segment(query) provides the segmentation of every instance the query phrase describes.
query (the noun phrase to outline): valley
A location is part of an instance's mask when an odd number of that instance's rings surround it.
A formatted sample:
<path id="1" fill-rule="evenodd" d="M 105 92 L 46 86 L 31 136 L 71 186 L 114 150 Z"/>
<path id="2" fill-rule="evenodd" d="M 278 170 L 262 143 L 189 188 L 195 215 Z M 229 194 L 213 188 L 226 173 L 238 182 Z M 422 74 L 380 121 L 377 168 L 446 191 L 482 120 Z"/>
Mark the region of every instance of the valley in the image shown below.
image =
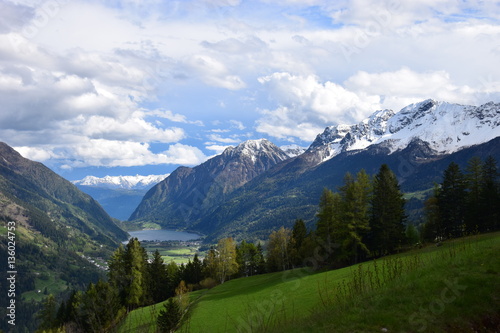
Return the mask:
<path id="1" fill-rule="evenodd" d="M 431 295 L 444 287 L 435 285 L 428 292 L 417 289 L 433 283 L 425 275 L 446 281 L 453 278 L 449 273 L 469 277 L 469 285 L 486 284 L 480 293 L 487 304 L 498 306 L 495 300 L 484 295 L 498 291 L 491 289 L 491 280 L 499 274 L 493 267 L 498 263 L 485 257 L 497 250 L 498 231 L 500 136 L 500 104 L 489 103 L 476 107 L 427 100 L 407 106 L 398 112 L 382 109 L 356 125 L 330 126 L 317 136 L 308 149 L 282 149 L 267 139 L 247 140 L 193 167 L 180 167 L 168 174 L 154 176 L 90 177 L 71 183 L 40 163 L 26 159 L 5 143 L 0 143 L 0 239 L 7 239 L 7 223 L 15 220 L 19 277 L 19 307 L 23 312 L 24 329 L 29 331 L 39 327 L 55 330 L 76 325 L 84 330 L 136 330 L 139 321 L 145 330 L 155 327 L 160 305 L 167 300 L 173 314 L 188 311 L 189 317 L 175 319 L 180 331 L 297 331 L 306 330 L 311 319 L 318 322 L 317 331 L 328 330 L 334 325 L 341 331 L 371 331 L 377 327 L 401 330 L 407 317 L 413 315 L 410 325 L 436 324 L 440 327 L 462 327 L 466 322 L 448 321 L 448 317 L 463 317 L 473 326 L 486 315 L 496 325 L 498 317 L 471 295 L 466 298 L 476 307 L 469 317 L 463 316 L 464 308 L 454 306 L 434 318 L 416 308 L 432 301 Z M 412 307 L 402 314 L 391 312 L 380 303 L 398 305 L 400 300 L 391 297 L 391 290 L 399 290 Z M 350 303 L 366 306 L 373 310 L 364 321 Z M 380 320 L 378 307 L 389 312 L 391 320 Z M 413 287 L 421 293 L 414 304 L 409 295 Z M 319 319 L 334 311 L 335 321 Z M 488 270 L 484 274 L 474 254 Z M 1 292 L 8 286 L 0 281 Z M 446 272 L 440 265 L 454 268 Z M 8 251 L 2 242 L 0 251 Z"/>

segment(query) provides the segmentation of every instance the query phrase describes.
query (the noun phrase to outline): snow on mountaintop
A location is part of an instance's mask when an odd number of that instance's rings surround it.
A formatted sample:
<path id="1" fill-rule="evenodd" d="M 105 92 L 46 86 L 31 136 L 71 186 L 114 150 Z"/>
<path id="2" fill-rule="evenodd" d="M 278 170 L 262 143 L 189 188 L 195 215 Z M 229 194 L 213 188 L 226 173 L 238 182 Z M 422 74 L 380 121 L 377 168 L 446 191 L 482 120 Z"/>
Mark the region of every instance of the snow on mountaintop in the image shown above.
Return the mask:
<path id="1" fill-rule="evenodd" d="M 281 160 L 288 159 L 288 155 L 281 150 L 281 149 L 271 142 L 266 139 L 259 139 L 255 140 L 248 140 L 241 143 L 235 147 L 229 147 L 222 153 L 231 156 L 237 155 L 241 155 L 248 156 L 255 163 L 258 155 L 266 155 L 273 154 L 278 155 Z"/>
<path id="2" fill-rule="evenodd" d="M 132 176 L 106 176 L 102 178 L 97 177 L 93 176 L 87 176 L 81 180 L 73 181 L 74 185 L 91 186 L 109 188 L 115 189 L 119 188 L 124 189 L 143 189 L 148 188 L 158 183 L 167 177 L 169 174 L 163 175 L 152 175 L 144 176 L 140 175 Z"/>
<path id="3" fill-rule="evenodd" d="M 323 160 L 329 159 L 343 151 L 351 151 L 365 149 L 371 145 L 383 143 L 393 152 L 404 148 L 413 140 L 417 138 L 430 144 L 432 148 L 441 154 L 456 152 L 462 148 L 483 143 L 500 136 L 500 103 L 496 104 L 492 102 L 476 107 L 429 100 L 409 105 L 395 113 L 391 110 L 378 110 L 368 118 L 355 125 L 341 125 L 327 127 L 323 133 L 318 135 L 307 151 L 318 151 L 322 156 Z"/>
<path id="4" fill-rule="evenodd" d="M 289 145 L 280 146 L 280 149 L 291 158 L 294 157 L 298 156 L 305 152 L 308 149 L 295 144 L 291 144 Z"/>

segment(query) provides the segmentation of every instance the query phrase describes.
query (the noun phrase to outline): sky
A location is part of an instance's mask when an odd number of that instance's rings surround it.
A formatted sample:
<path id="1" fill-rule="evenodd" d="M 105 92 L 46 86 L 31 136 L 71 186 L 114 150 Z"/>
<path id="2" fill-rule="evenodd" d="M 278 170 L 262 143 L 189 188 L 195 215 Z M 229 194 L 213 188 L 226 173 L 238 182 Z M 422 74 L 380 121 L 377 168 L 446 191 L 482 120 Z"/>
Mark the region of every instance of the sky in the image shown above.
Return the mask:
<path id="1" fill-rule="evenodd" d="M 357 123 L 379 109 L 399 110 L 409 104 L 428 99 L 473 105 L 500 100 L 500 5 L 499 1 L 427 0 L 349 0 L 331 1 L 309 0 L 205 0 L 167 1 L 113 0 L 98 1 L 62 0 L 0 0 L 0 141 L 7 143 L 26 157 L 43 163 L 67 179 L 76 180 L 87 176 L 168 174 L 179 166 L 196 166 L 227 148 L 249 139 L 267 138 L 279 146 L 292 144 L 307 147 L 326 126 Z"/>

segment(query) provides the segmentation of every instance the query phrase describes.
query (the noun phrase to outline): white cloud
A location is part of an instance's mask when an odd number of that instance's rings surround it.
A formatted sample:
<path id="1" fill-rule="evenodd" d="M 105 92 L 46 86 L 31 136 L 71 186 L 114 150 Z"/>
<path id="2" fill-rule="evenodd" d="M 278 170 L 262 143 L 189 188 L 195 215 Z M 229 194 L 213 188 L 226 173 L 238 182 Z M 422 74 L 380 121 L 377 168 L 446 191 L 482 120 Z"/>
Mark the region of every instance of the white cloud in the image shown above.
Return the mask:
<path id="1" fill-rule="evenodd" d="M 214 151 L 216 155 L 218 155 L 222 153 L 223 151 L 229 147 L 231 146 L 229 145 L 221 145 L 211 144 L 206 146 L 206 149 Z"/>
<path id="2" fill-rule="evenodd" d="M 230 123 L 232 128 L 234 128 L 240 130 L 244 130 L 246 128 L 241 121 L 235 120 L 229 120 Z"/>
<path id="3" fill-rule="evenodd" d="M 396 1 L 354 0 L 329 1 L 319 0 L 287 0 L 244 2 L 239 0 L 151 1 L 126 0 L 90 1 L 0 1 L 0 138 L 39 160 L 68 159 L 68 165 L 127 165 L 202 160 L 201 152 L 179 143 L 183 139 L 211 140 L 206 149 L 218 152 L 226 144 L 237 143 L 242 136 L 228 134 L 233 131 L 243 131 L 250 120 L 255 122 L 257 131 L 277 138 L 311 140 L 329 124 L 357 122 L 378 108 L 398 109 L 412 102 L 430 98 L 468 104 L 478 104 L 491 100 L 500 101 L 500 67 L 496 66 L 500 52 L 499 2 L 491 0 L 476 2 L 445 0 Z M 152 153 L 148 145 L 152 142 L 170 143 L 172 147 L 164 153 Z M 228 128 L 220 131 L 195 131 L 193 125 L 203 126 L 204 122 Z M 122 158 L 116 154 L 121 143 L 124 149 Z M 95 148 L 96 159 L 90 158 Z"/>
<path id="4" fill-rule="evenodd" d="M 258 79 L 267 88 L 279 107 L 273 110 L 265 109 L 261 111 L 263 117 L 257 121 L 257 131 L 279 138 L 298 137 L 303 140 L 311 141 L 324 127 L 337 123 L 352 123 L 371 113 L 379 106 L 378 99 L 370 96 L 360 96 L 346 89 L 339 85 L 329 81 L 322 83 L 314 76 L 295 76 L 288 73 L 275 73 L 272 75 Z"/>
<path id="5" fill-rule="evenodd" d="M 210 134 L 206 137 L 210 140 L 211 140 L 224 143 L 239 143 L 240 141 L 240 140 L 233 138 L 224 138 L 222 137 L 218 134 Z"/>
<path id="6" fill-rule="evenodd" d="M 405 68 L 390 72 L 370 73 L 363 71 L 359 71 L 345 81 L 343 85 L 327 81 L 322 84 L 316 76 L 298 76 L 287 73 L 275 73 L 269 76 L 258 78 L 260 82 L 267 88 L 270 96 L 276 104 L 276 109 L 260 109 L 262 116 L 256 123 L 257 131 L 278 138 L 291 140 L 295 137 L 310 142 L 326 126 L 343 123 L 350 124 L 357 123 L 377 110 L 388 108 L 397 112 L 406 105 L 429 98 L 461 104 L 479 104 L 500 97 L 500 81 L 491 80 L 483 82 L 481 87 L 472 88 L 467 85 L 459 85 L 454 83 L 449 73 L 445 71 L 434 71 L 418 72 Z"/>
<path id="7" fill-rule="evenodd" d="M 194 55 L 187 60 L 186 63 L 187 69 L 196 76 L 201 78 L 206 84 L 231 90 L 238 90 L 244 88 L 246 85 L 240 77 L 236 75 L 232 75 L 223 63 L 207 55 Z"/>
<path id="8" fill-rule="evenodd" d="M 151 165 L 168 164 L 197 165 L 205 161 L 208 158 L 198 148 L 191 146 L 178 143 L 170 145 L 167 150 L 159 153 L 153 153 L 150 149 L 149 144 L 136 142 L 98 139 L 92 139 L 77 145 L 65 151 L 66 168 L 70 168 L 92 166 L 115 167 L 125 167 Z"/>
<path id="9" fill-rule="evenodd" d="M 365 94 L 371 96 L 378 97 L 381 101 L 381 107 L 394 109 L 396 111 L 405 106 L 411 103 L 417 102 L 428 98 L 462 104 L 481 104 L 489 101 L 492 96 L 489 96 L 493 91 L 500 92 L 500 81 L 494 82 L 486 82 L 481 86 L 473 88 L 467 85 L 459 85 L 454 83 L 448 72 L 444 71 L 435 71 L 417 72 L 407 68 L 403 68 L 393 72 L 371 73 L 360 71 L 350 77 L 344 84 L 346 88 L 358 94 Z"/>

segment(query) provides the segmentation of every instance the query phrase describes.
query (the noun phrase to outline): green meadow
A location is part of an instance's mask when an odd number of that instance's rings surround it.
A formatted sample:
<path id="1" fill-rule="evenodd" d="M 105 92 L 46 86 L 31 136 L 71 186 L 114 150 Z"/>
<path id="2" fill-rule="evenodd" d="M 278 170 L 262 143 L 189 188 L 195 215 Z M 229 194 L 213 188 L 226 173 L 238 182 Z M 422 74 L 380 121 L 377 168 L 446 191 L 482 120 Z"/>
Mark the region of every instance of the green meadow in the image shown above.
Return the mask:
<path id="1" fill-rule="evenodd" d="M 472 329 L 481 332 L 494 331 L 500 321 L 500 256 L 500 233 L 494 233 L 443 242 L 441 247 L 434 245 L 336 270 L 318 272 L 302 269 L 267 274 L 232 280 L 209 290 L 198 291 L 190 295 L 191 303 L 178 331 L 183 332 L 394 332 L 464 332 Z M 119 331 L 124 332 L 155 332 L 155 320 L 161 306 L 157 305 L 132 311 Z"/>

